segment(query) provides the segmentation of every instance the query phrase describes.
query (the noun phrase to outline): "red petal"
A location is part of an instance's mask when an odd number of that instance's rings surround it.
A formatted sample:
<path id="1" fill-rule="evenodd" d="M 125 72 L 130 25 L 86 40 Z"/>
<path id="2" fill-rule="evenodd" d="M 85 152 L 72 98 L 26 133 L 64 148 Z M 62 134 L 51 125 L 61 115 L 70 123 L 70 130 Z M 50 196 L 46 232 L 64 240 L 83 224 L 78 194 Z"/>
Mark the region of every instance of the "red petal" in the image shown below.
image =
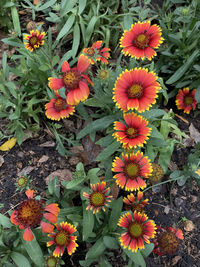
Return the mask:
<path id="1" fill-rule="evenodd" d="M 28 241 L 28 242 L 33 240 L 34 238 L 33 234 L 30 228 L 26 228 L 23 235 L 24 240 Z"/>
<path id="2" fill-rule="evenodd" d="M 48 86 L 53 90 L 57 90 L 61 89 L 64 85 L 63 79 L 59 78 L 55 78 L 51 77 L 47 79 L 49 80 Z"/>
<path id="3" fill-rule="evenodd" d="M 54 226 L 48 223 L 41 221 L 40 226 L 41 224 L 42 231 L 45 233 L 52 233 L 54 229 Z"/>
<path id="4" fill-rule="evenodd" d="M 78 60 L 77 68 L 80 73 L 84 72 L 90 65 L 90 62 L 88 58 L 82 54 L 82 56 L 81 54 Z"/>
<path id="5" fill-rule="evenodd" d="M 58 204 L 54 203 L 47 205 L 44 209 L 44 210 L 49 212 L 55 215 L 56 216 L 58 216 L 58 214 L 60 210 L 60 207 L 59 209 Z"/>
<path id="6" fill-rule="evenodd" d="M 66 72 L 70 70 L 70 67 L 68 62 L 66 61 L 64 61 L 62 65 L 62 72 Z"/>
<path id="7" fill-rule="evenodd" d="M 10 222 L 16 225 L 19 225 L 19 221 L 18 223 L 16 216 L 17 217 L 18 212 L 15 210 L 12 212 L 10 219 L 12 221 Z"/>
<path id="8" fill-rule="evenodd" d="M 48 220 L 48 221 L 52 223 L 56 223 L 57 221 L 57 216 L 56 216 L 53 214 L 49 213 L 45 213 L 44 215 L 43 213 L 44 218 Z"/>
<path id="9" fill-rule="evenodd" d="M 26 196 L 30 199 L 33 199 L 34 195 L 34 190 L 29 189 L 25 192 Z"/>

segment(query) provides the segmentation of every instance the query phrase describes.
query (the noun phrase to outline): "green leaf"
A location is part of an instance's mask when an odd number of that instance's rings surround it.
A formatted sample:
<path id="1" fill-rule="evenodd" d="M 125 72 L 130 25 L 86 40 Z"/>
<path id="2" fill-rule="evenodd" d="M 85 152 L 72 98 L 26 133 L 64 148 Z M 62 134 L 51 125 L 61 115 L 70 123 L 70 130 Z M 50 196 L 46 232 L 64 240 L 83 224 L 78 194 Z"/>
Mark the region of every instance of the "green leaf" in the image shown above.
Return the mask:
<path id="1" fill-rule="evenodd" d="M 58 55 L 55 55 L 52 60 L 52 65 L 53 67 L 59 62 L 60 58 Z"/>
<path id="2" fill-rule="evenodd" d="M 53 6 L 56 2 L 56 0 L 50 0 L 48 1 L 43 5 L 37 8 L 37 11 L 41 11 Z"/>
<path id="3" fill-rule="evenodd" d="M 92 168 L 94 169 L 90 169 L 87 174 L 87 176 L 90 180 L 90 183 L 93 184 L 98 183 L 100 181 L 97 174 L 99 172 L 100 168 Z"/>
<path id="4" fill-rule="evenodd" d="M 167 113 L 163 110 L 161 109 L 152 109 L 148 111 L 145 111 L 143 114 L 144 117 L 148 119 L 155 118 L 162 116 Z"/>
<path id="5" fill-rule="evenodd" d="M 80 30 L 78 22 L 76 22 L 74 27 L 73 30 L 73 38 L 72 53 L 72 58 L 74 59 L 77 53 L 78 47 L 79 49 L 80 39 Z"/>
<path id="6" fill-rule="evenodd" d="M 162 138 L 163 139 L 155 137 L 150 137 L 147 142 L 148 146 L 150 144 L 151 145 L 159 147 L 167 146 L 167 145 L 166 141 Z"/>
<path id="7" fill-rule="evenodd" d="M 90 21 L 86 29 L 86 40 L 84 44 L 84 47 L 87 47 L 90 39 L 91 39 L 91 36 L 94 30 L 94 27 L 96 23 L 99 18 L 97 16 L 93 16 Z"/>
<path id="8" fill-rule="evenodd" d="M 116 227 L 117 229 L 117 224 L 119 220 L 120 217 L 123 204 L 122 197 L 121 197 L 117 199 L 112 201 L 111 205 L 112 211 L 111 209 L 111 214 L 109 218 L 109 228 L 111 231 L 115 231 Z"/>
<path id="9" fill-rule="evenodd" d="M 79 4 L 78 7 L 79 5 L 78 11 L 79 16 L 84 10 L 86 6 L 87 2 L 87 0 L 79 0 Z"/>
<path id="10" fill-rule="evenodd" d="M 16 46 L 17 47 L 24 48 L 24 44 L 21 42 L 16 41 L 16 40 L 11 37 L 12 38 L 5 38 L 1 40 L 3 42 L 7 44 L 15 47 Z"/>
<path id="11" fill-rule="evenodd" d="M 55 176 L 52 182 L 53 182 L 53 189 L 55 194 L 57 198 L 60 198 L 60 187 L 58 177 L 59 176 Z"/>
<path id="12" fill-rule="evenodd" d="M 133 17 L 130 15 L 124 15 L 123 23 L 124 25 L 124 30 L 130 30 L 131 26 L 133 23 Z"/>
<path id="13" fill-rule="evenodd" d="M 191 67 L 193 62 L 196 58 L 199 53 L 199 50 L 195 50 L 192 55 L 188 58 L 186 62 L 182 64 L 182 66 L 166 81 L 167 84 L 172 84 L 179 80 L 185 73 L 188 69 L 190 67 Z"/>
<path id="14" fill-rule="evenodd" d="M 152 243 L 148 244 L 146 244 L 144 249 L 140 250 L 141 254 L 145 257 L 144 258 L 148 257 L 153 250 L 154 248 L 154 244 Z"/>
<path id="15" fill-rule="evenodd" d="M 103 240 L 101 237 L 100 239 L 96 241 L 96 242 L 89 250 L 86 255 L 86 259 L 98 259 L 98 257 L 102 255 L 104 252 L 106 248 L 106 247 L 103 242 Z"/>
<path id="16" fill-rule="evenodd" d="M 109 236 L 104 236 L 103 239 L 103 241 L 106 247 L 112 249 L 118 249 L 119 247 L 118 240 L 117 242 L 116 238 Z"/>
<path id="17" fill-rule="evenodd" d="M 16 6 L 12 6 L 11 8 L 11 12 L 14 28 L 15 30 L 19 37 L 20 35 L 21 37 L 21 30 L 19 18 L 18 13 Z"/>
<path id="18" fill-rule="evenodd" d="M 115 152 L 116 152 L 117 149 L 121 146 L 120 142 L 119 142 L 115 140 L 114 142 L 109 145 L 97 156 L 96 161 L 103 161 L 105 160 Z"/>
<path id="19" fill-rule="evenodd" d="M 158 164 L 160 164 L 164 171 L 165 174 L 168 168 L 168 166 L 170 162 L 171 156 L 173 152 L 174 148 L 174 142 L 172 141 L 168 141 L 168 145 L 165 147 L 160 148 L 160 153 L 158 161 Z"/>
<path id="20" fill-rule="evenodd" d="M 102 101 L 102 100 L 96 97 L 92 97 L 94 98 L 86 99 L 88 100 L 84 101 L 84 105 L 94 107 L 105 107 L 105 103 L 103 102 Z"/>
<path id="21" fill-rule="evenodd" d="M 146 267 L 146 264 L 144 259 L 142 255 L 138 249 L 137 253 L 131 251 L 127 249 L 123 249 L 123 250 L 132 261 L 140 266 L 145 267 Z"/>
<path id="22" fill-rule="evenodd" d="M 56 39 L 56 40 L 60 40 L 64 35 L 67 35 L 73 24 L 75 19 L 75 15 L 73 14 L 71 15 L 70 15 L 63 27 L 59 33 Z"/>
<path id="23" fill-rule="evenodd" d="M 31 259 L 36 265 L 41 267 L 44 266 L 44 256 L 42 252 L 42 250 L 34 235 L 34 239 L 32 241 L 28 242 L 23 239 L 23 237 L 21 237 L 22 242 L 25 249 Z"/>
<path id="24" fill-rule="evenodd" d="M 18 267 L 31 267 L 31 266 L 28 260 L 23 254 L 13 251 L 12 251 L 11 255 L 10 255 L 12 259 Z"/>
<path id="25" fill-rule="evenodd" d="M 72 189 L 78 185 L 82 183 L 83 183 L 86 178 L 84 176 L 83 178 L 75 179 L 71 181 L 66 184 L 66 189 Z"/>
<path id="26" fill-rule="evenodd" d="M 7 228 L 11 228 L 12 225 L 9 218 L 4 215 L 0 213 L 0 223 L 3 227 Z"/>
<path id="27" fill-rule="evenodd" d="M 95 144 L 97 144 L 103 147 L 107 147 L 109 145 L 113 142 L 113 138 L 112 134 L 110 134 L 108 135 L 104 137 L 103 137 L 96 142 Z"/>
<path id="28" fill-rule="evenodd" d="M 92 232 L 93 231 L 94 223 L 94 217 L 93 213 L 89 210 L 86 210 L 86 206 L 87 205 L 83 204 L 83 233 L 82 231 L 83 235 L 83 241 L 86 241 Z"/>
<path id="29" fill-rule="evenodd" d="M 106 116 L 100 119 L 98 119 L 89 124 L 83 129 L 78 133 L 77 138 L 77 139 L 81 139 L 82 138 L 86 135 L 91 133 L 91 132 L 105 129 L 116 120 L 116 116 L 114 115 L 110 115 Z"/>
<path id="30" fill-rule="evenodd" d="M 195 94 L 195 98 L 198 103 L 200 103 L 200 86 L 198 86 Z"/>

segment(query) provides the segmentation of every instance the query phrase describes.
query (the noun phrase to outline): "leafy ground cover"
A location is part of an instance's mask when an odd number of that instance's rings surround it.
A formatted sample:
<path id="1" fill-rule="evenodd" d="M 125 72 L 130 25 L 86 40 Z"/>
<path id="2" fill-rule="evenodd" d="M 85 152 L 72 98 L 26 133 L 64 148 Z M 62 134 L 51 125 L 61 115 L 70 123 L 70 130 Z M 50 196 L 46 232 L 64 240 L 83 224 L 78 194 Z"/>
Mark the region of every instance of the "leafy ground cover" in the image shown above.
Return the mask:
<path id="1" fill-rule="evenodd" d="M 1 137 L 0 150 L 0 264 L 5 267 L 21 266 L 107 266 L 199 266 L 199 226 L 200 218 L 199 209 L 200 147 L 200 123 L 199 102 L 200 98 L 199 75 L 199 31 L 200 7 L 197 1 L 178 0 L 154 1 L 96 1 L 85 0 L 79 1 L 25 1 L 2 1 L 2 37 L 0 83 L 0 133 Z"/>

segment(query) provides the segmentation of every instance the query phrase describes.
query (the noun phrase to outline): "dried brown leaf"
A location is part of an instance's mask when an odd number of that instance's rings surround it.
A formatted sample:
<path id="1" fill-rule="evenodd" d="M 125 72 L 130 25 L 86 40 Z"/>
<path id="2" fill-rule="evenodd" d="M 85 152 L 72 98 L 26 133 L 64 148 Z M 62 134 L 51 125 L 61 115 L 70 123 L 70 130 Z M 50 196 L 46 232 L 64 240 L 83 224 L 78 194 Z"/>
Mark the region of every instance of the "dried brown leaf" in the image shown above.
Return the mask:
<path id="1" fill-rule="evenodd" d="M 195 143 L 196 143 L 200 142 L 200 135 L 199 131 L 195 128 L 193 124 L 191 123 L 190 127 L 189 125 L 189 130 L 191 138 L 194 139 Z"/>
<path id="2" fill-rule="evenodd" d="M 194 223 L 190 220 L 188 220 L 184 222 L 184 230 L 188 232 L 193 231 L 195 227 Z"/>
<path id="3" fill-rule="evenodd" d="M 56 176 L 58 176 L 58 179 L 61 181 L 71 181 L 73 178 L 72 172 L 68 169 L 59 169 L 53 172 L 45 178 L 45 181 L 47 185 L 49 181 L 49 179 L 53 179 Z"/>

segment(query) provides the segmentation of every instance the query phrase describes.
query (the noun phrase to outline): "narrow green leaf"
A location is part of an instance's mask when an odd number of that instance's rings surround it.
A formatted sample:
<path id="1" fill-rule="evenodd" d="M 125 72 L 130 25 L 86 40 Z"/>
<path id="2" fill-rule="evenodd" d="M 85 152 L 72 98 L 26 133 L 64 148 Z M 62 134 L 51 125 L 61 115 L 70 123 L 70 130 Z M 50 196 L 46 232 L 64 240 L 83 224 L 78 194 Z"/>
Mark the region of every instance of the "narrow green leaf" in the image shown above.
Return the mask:
<path id="1" fill-rule="evenodd" d="M 56 56 L 53 57 L 52 61 L 52 65 L 53 67 L 59 62 L 60 58 L 57 54 Z"/>
<path id="2" fill-rule="evenodd" d="M 86 6 L 87 2 L 87 0 L 79 0 L 79 6 L 78 11 L 79 15 L 83 12 Z"/>
<path id="3" fill-rule="evenodd" d="M 195 98 L 198 103 L 200 103 L 200 86 L 198 86 L 196 91 Z"/>
<path id="4" fill-rule="evenodd" d="M 100 182 L 99 181 L 99 179 L 97 173 L 99 172 L 100 168 L 92 168 L 94 169 L 90 169 L 87 174 L 87 176 L 90 180 L 90 183 L 93 184 Z"/>
<path id="5" fill-rule="evenodd" d="M 15 30 L 19 37 L 20 35 L 21 37 L 21 30 L 19 18 L 18 13 L 16 6 L 12 6 L 11 8 L 11 12 L 14 28 Z"/>
<path id="6" fill-rule="evenodd" d="M 100 239 L 96 241 L 96 242 L 89 250 L 86 255 L 86 259 L 98 259 L 98 257 L 102 255 L 104 252 L 106 248 L 106 247 L 103 242 L 103 240 L 101 237 Z"/>
<path id="7" fill-rule="evenodd" d="M 106 116 L 100 119 L 98 119 L 89 124 L 83 129 L 78 133 L 77 138 L 77 139 L 81 139 L 82 138 L 86 135 L 91 133 L 91 132 L 105 129 L 116 120 L 116 116 L 114 115 L 110 115 Z"/>
<path id="8" fill-rule="evenodd" d="M 12 251 L 11 255 L 10 255 L 12 259 L 18 267 L 31 267 L 31 266 L 28 260 L 23 254 L 13 251 Z"/>
<path id="9" fill-rule="evenodd" d="M 53 6 L 56 2 L 58 0 L 51 0 L 49 1 L 48 1 L 43 5 L 37 8 L 37 11 L 41 11 Z"/>
<path id="10" fill-rule="evenodd" d="M 23 48 L 24 48 L 24 46 L 22 42 L 19 42 L 14 39 L 12 37 L 10 38 L 5 38 L 1 40 L 3 42 L 9 45 L 18 47 Z"/>
<path id="11" fill-rule="evenodd" d="M 56 39 L 56 40 L 60 40 L 63 36 L 67 35 L 73 24 L 75 19 L 75 15 L 73 14 L 71 14 L 67 20 L 63 27 L 59 33 Z"/>
<path id="12" fill-rule="evenodd" d="M 119 142 L 115 140 L 114 142 L 109 145 L 97 156 L 96 161 L 101 161 L 105 160 L 109 157 L 121 146 L 120 142 Z"/>
<path id="13" fill-rule="evenodd" d="M 111 205 L 112 211 L 111 209 L 111 214 L 109 220 L 109 228 L 111 231 L 115 231 L 116 227 L 117 229 L 117 224 L 119 220 L 120 217 L 123 204 L 122 197 L 121 197 L 117 199 L 112 201 Z"/>
<path id="14" fill-rule="evenodd" d="M 94 217 L 93 213 L 89 210 L 86 210 L 86 206 L 87 205 L 83 204 L 83 241 L 86 241 L 92 232 L 93 231 L 94 223 Z"/>
<path id="15" fill-rule="evenodd" d="M 156 118 L 164 115 L 165 114 L 167 113 L 163 110 L 161 109 L 152 109 L 148 111 L 145 111 L 143 114 L 144 117 L 148 119 L 152 118 Z"/>
<path id="16" fill-rule="evenodd" d="M 78 22 L 76 22 L 73 30 L 73 39 L 72 52 L 72 56 L 74 59 L 76 55 L 79 47 L 80 41 L 80 30 Z"/>
<path id="17" fill-rule="evenodd" d="M 188 69 L 188 68 L 192 66 L 193 61 L 196 59 L 198 54 L 199 54 L 199 50 L 195 50 L 193 53 L 181 67 L 165 82 L 168 84 L 172 84 L 179 80 L 185 73 Z"/>
<path id="18" fill-rule="evenodd" d="M 21 237 L 22 242 L 26 251 L 33 262 L 38 266 L 43 267 L 44 265 L 44 256 L 42 252 L 42 250 L 40 246 L 35 237 L 34 238 L 32 241 L 28 242 L 23 239 L 23 237 Z"/>
<path id="19" fill-rule="evenodd" d="M 83 183 L 86 178 L 84 176 L 83 178 L 77 179 L 75 179 L 67 183 L 66 186 L 67 189 L 71 189 L 82 183 Z"/>
<path id="20" fill-rule="evenodd" d="M 84 47 L 87 47 L 90 39 L 91 39 L 91 36 L 94 30 L 95 25 L 97 21 L 99 18 L 97 16 L 93 16 L 90 21 L 86 29 L 86 40 L 84 44 Z"/>

